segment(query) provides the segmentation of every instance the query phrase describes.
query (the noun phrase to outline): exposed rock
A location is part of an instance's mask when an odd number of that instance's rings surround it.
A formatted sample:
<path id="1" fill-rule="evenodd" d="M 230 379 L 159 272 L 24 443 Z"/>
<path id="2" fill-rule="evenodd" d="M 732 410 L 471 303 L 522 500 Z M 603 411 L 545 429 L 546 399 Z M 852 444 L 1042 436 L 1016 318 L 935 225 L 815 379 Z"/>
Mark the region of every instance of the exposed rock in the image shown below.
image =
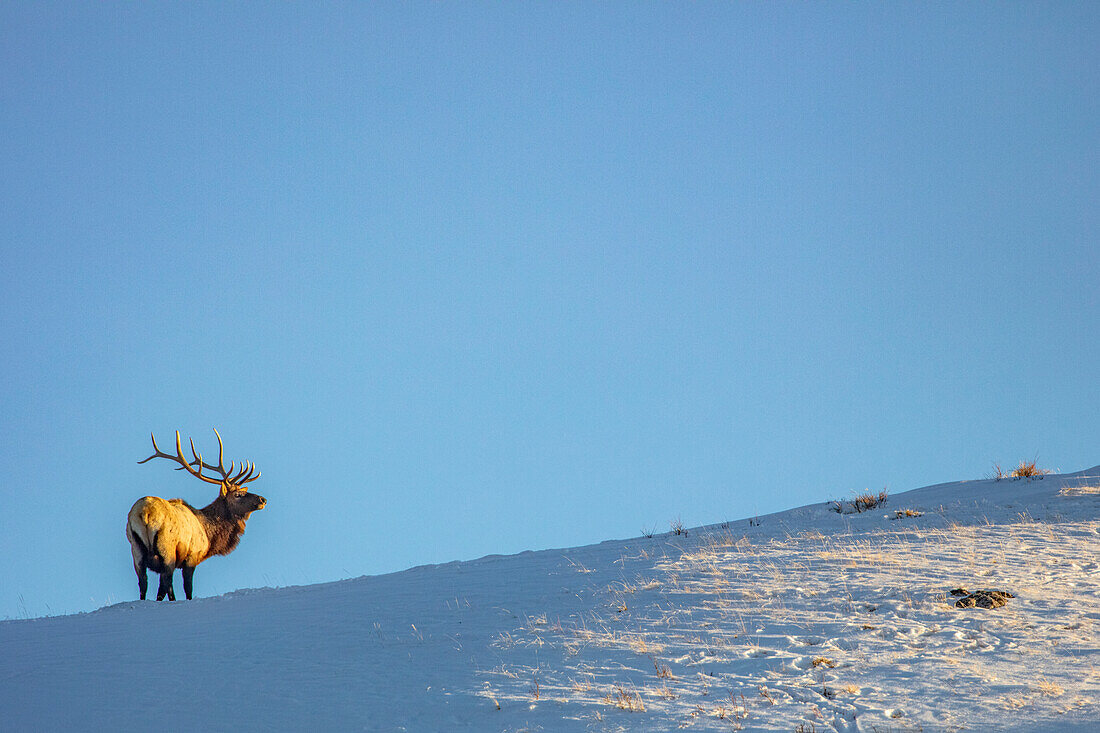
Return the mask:
<path id="1" fill-rule="evenodd" d="M 1014 594 L 1006 591 L 994 590 L 979 590 L 969 593 L 964 589 L 958 588 L 951 591 L 952 595 L 965 595 L 954 604 L 960 608 L 971 608 L 976 607 L 989 609 L 998 608 L 1006 605 L 1009 598 L 1015 598 Z"/>

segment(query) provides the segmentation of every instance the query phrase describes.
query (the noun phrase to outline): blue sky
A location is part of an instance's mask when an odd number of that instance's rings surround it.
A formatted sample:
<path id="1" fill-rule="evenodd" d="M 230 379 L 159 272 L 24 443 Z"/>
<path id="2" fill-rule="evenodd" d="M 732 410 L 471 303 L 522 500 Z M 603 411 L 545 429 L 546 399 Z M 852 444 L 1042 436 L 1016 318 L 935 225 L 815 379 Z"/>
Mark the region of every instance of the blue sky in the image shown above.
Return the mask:
<path id="1" fill-rule="evenodd" d="M 10 3 L 0 4 L 0 345 L 0 618 L 86 610 L 138 595 L 122 526 L 131 503 L 142 495 L 180 496 L 199 506 L 214 498 L 208 486 L 146 458 L 152 430 L 167 444 L 177 428 L 210 454 L 219 428 L 230 460 L 252 459 L 264 473 L 252 488 L 268 498 L 235 554 L 203 564 L 194 582 L 201 597 L 244 587 L 325 581 L 456 559 L 630 537 L 679 517 L 689 526 L 752 516 L 886 486 L 892 491 L 981 475 L 1024 458 L 1070 472 L 1100 463 L 1098 379 L 1100 12 L 1095 4 L 715 4 L 434 3 L 174 5 Z"/>

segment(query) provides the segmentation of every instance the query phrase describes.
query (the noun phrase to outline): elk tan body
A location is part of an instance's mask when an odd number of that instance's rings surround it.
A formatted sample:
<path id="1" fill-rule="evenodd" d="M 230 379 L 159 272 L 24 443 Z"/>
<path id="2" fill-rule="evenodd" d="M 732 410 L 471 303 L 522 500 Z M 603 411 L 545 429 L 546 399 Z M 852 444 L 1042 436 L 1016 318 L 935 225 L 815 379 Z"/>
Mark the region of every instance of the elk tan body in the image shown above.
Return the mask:
<path id="1" fill-rule="evenodd" d="M 148 551 L 157 557 L 162 565 L 176 567 L 187 565 L 194 567 L 208 557 L 210 544 L 206 526 L 193 508 L 181 499 L 166 500 L 155 496 L 146 496 L 135 503 L 129 512 L 127 530 L 128 537 L 137 537 Z M 139 548 L 135 546 L 131 549 L 137 554 Z M 135 564 L 140 560 L 135 556 Z"/>
<path id="2" fill-rule="evenodd" d="M 195 567 L 211 555 L 227 555 L 237 547 L 251 513 L 265 507 L 266 499 L 259 495 L 249 493 L 244 484 L 261 476 L 252 463 L 242 464 L 240 471 L 233 475 L 233 463 L 228 470 L 224 467 L 221 439 L 215 428 L 219 443 L 219 465 L 205 464 L 191 442 L 194 461 L 184 459 L 179 433 L 176 434 L 176 455 L 161 452 L 153 439 L 154 454 L 140 463 L 156 458 L 167 458 L 179 464 L 178 470 L 185 470 L 205 482 L 220 484 L 220 495 L 206 507 L 196 509 L 181 499 L 164 499 L 154 496 L 142 497 L 132 507 L 127 517 L 126 535 L 131 545 L 135 571 L 138 575 L 140 599 L 145 600 L 147 589 L 147 570 L 152 570 L 161 576 L 156 600 L 175 600 L 172 578 L 175 570 L 182 569 L 186 598 L 192 599 L 192 578 Z M 216 471 L 217 477 L 203 475 L 203 469 Z"/>

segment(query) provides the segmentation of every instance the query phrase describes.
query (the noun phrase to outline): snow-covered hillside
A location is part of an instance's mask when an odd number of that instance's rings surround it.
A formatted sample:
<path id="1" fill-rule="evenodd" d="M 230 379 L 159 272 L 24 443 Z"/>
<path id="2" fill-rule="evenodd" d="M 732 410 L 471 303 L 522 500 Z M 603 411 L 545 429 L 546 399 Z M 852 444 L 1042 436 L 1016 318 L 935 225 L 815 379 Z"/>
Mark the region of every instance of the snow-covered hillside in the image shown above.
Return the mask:
<path id="1" fill-rule="evenodd" d="M 378 731 L 945 730 L 1075 730 L 1095 725 L 1100 716 L 1100 475 L 1100 468 L 1037 480 L 982 480 L 939 485 L 890 496 L 887 505 L 859 514 L 837 514 L 825 503 L 749 520 L 580 548 L 498 556 L 322 585 L 245 591 L 185 603 L 125 602 L 88 614 L 0 623 L 0 715 L 5 730 L 374 730 Z M 1001 609 L 957 608 L 951 590 L 1006 590 L 1015 596 Z"/>

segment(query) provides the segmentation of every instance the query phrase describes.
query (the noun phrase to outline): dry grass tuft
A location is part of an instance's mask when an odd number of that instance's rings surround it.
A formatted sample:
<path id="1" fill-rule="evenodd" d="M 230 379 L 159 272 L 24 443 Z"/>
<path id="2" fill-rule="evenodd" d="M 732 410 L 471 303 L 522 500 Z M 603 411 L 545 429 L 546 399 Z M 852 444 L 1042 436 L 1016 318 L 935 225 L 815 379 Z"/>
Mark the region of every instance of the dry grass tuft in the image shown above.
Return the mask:
<path id="1" fill-rule="evenodd" d="M 748 712 L 746 708 L 733 702 L 732 692 L 730 696 L 732 707 L 727 708 L 725 705 L 720 705 L 715 708 L 713 712 L 713 716 L 720 720 L 727 721 L 732 724 L 735 730 L 741 730 L 743 726 L 743 722 L 748 716 Z"/>
<path id="2" fill-rule="evenodd" d="M 1066 487 L 1062 488 L 1059 493 L 1063 496 L 1100 495 L 1100 485 L 1081 485 L 1083 486 Z"/>
<path id="3" fill-rule="evenodd" d="M 587 680 L 571 678 L 570 682 L 572 691 L 578 693 L 588 692 L 591 688 L 591 682 Z"/>
<path id="4" fill-rule="evenodd" d="M 641 696 L 637 692 L 626 689 L 623 685 L 619 684 L 609 693 L 603 698 L 603 702 L 608 705 L 631 712 L 645 712 L 646 708 Z"/>
<path id="5" fill-rule="evenodd" d="M 1045 679 L 1039 679 L 1036 685 L 1036 689 L 1043 694 L 1052 697 L 1059 697 L 1065 693 L 1064 688 L 1057 684 Z"/>
<path id="6" fill-rule="evenodd" d="M 665 679 L 672 679 L 673 675 L 669 666 L 662 664 L 654 658 L 651 659 L 658 678 Z"/>
<path id="7" fill-rule="evenodd" d="M 886 505 L 888 498 L 888 493 L 884 488 L 877 495 L 867 492 L 857 495 L 852 499 L 848 501 L 837 500 L 830 503 L 830 508 L 835 512 L 842 514 L 862 513 L 876 507 Z"/>
<path id="8" fill-rule="evenodd" d="M 1010 476 L 1015 479 L 1022 478 L 1042 478 L 1052 472 L 1049 470 L 1038 468 L 1035 461 L 1028 462 L 1021 460 L 1018 466 L 1012 470 Z"/>

